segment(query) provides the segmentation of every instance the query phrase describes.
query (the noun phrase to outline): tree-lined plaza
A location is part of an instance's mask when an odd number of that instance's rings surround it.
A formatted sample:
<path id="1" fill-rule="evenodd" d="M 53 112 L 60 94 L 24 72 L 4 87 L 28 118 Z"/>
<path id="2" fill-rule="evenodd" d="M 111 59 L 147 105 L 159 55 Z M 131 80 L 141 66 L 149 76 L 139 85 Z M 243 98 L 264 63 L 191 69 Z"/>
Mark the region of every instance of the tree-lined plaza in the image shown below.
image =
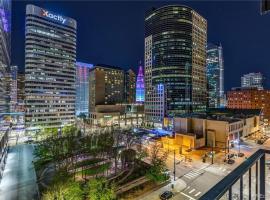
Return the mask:
<path id="1" fill-rule="evenodd" d="M 34 163 L 37 173 L 39 186 L 41 193 L 42 199 L 46 200 L 55 199 L 72 199 L 76 200 L 85 199 L 93 200 L 98 199 L 122 199 L 127 193 L 140 193 L 150 186 L 155 187 L 164 182 L 170 178 L 165 174 L 166 168 L 165 162 L 168 153 L 162 151 L 159 143 L 154 143 L 148 151 L 143 147 L 141 135 L 137 134 L 131 129 L 110 128 L 97 130 L 93 133 L 89 135 L 82 135 L 80 131 L 73 126 L 65 126 L 60 132 L 54 129 L 43 129 L 37 136 L 37 143 L 35 146 L 35 159 Z M 144 162 L 146 156 L 149 161 L 148 163 Z"/>

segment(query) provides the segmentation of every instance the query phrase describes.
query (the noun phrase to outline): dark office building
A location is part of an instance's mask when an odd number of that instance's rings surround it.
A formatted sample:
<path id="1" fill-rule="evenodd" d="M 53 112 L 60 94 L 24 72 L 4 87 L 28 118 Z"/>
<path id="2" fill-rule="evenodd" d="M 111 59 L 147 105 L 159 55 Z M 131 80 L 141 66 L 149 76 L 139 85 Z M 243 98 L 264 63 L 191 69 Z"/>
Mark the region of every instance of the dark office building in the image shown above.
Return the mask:
<path id="1" fill-rule="evenodd" d="M 125 103 L 131 104 L 135 103 L 136 89 L 136 75 L 130 68 L 129 70 L 125 72 L 124 89 L 124 97 Z"/>
<path id="2" fill-rule="evenodd" d="M 124 102 L 124 70 L 118 67 L 107 65 L 99 64 L 95 66 L 90 70 L 89 87 L 89 93 L 92 95 L 89 95 L 89 112 L 94 111 L 97 104 L 98 105 L 112 105 L 119 104 Z"/>
<path id="3" fill-rule="evenodd" d="M 153 9 L 146 14 L 145 21 L 145 83 L 146 89 L 145 110 L 146 120 L 161 123 L 164 117 L 171 117 L 190 112 L 204 111 L 206 107 L 206 62 L 207 21 L 195 11 L 191 8 L 186 6 L 169 5 L 157 9 Z"/>
<path id="4" fill-rule="evenodd" d="M 24 73 L 18 73 L 17 80 L 17 99 L 18 103 L 23 103 L 25 99 L 25 77 Z"/>

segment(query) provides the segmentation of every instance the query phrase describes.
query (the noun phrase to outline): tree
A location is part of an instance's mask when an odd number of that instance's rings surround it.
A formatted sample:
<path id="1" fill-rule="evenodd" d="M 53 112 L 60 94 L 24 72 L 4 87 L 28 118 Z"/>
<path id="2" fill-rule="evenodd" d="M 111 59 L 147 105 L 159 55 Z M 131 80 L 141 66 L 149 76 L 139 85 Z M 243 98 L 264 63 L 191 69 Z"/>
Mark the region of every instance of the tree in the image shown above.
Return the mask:
<path id="1" fill-rule="evenodd" d="M 88 183 L 88 196 L 89 200 L 111 200 L 116 199 L 115 190 L 114 186 L 110 186 L 105 178 L 101 177 L 103 178 L 99 178 L 91 179 Z"/>
<path id="2" fill-rule="evenodd" d="M 84 135 L 86 135 L 85 130 L 85 125 L 87 118 L 86 114 L 84 113 L 80 113 L 80 115 L 78 117 L 83 120 L 84 130 Z"/>
<path id="3" fill-rule="evenodd" d="M 120 157 L 121 155 L 121 158 L 122 168 L 127 165 L 129 165 L 133 163 L 134 163 L 136 156 L 136 151 L 132 149 L 126 149 L 122 151 Z"/>
<path id="4" fill-rule="evenodd" d="M 83 191 L 81 188 L 79 183 L 74 181 L 70 181 L 72 180 L 68 181 L 64 182 L 66 183 L 60 182 L 48 188 L 48 190 L 43 194 L 42 199 L 43 200 L 83 200 Z"/>
<path id="5" fill-rule="evenodd" d="M 42 128 L 44 129 L 40 129 L 42 130 L 38 133 L 40 141 L 41 140 L 43 140 L 49 137 L 56 137 L 58 134 L 58 129 L 56 128 Z"/>
<path id="6" fill-rule="evenodd" d="M 159 144 L 156 142 L 151 146 L 150 155 L 151 166 L 147 173 L 147 177 L 155 182 L 162 182 L 168 179 L 168 176 L 164 173 L 166 169 L 166 161 L 168 154 L 168 152 L 162 152 L 161 149 L 160 144 Z"/>
<path id="7" fill-rule="evenodd" d="M 77 133 L 77 128 L 73 125 L 66 125 L 68 126 L 64 126 L 62 129 L 62 134 L 61 132 L 62 136 L 68 136 L 73 135 L 74 137 Z"/>

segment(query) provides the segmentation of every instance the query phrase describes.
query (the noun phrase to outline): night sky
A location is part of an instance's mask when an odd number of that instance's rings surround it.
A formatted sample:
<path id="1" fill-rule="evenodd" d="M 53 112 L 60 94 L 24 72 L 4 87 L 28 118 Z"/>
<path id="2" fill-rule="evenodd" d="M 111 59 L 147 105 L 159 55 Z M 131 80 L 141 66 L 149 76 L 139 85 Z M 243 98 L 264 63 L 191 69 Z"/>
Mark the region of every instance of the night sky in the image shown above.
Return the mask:
<path id="1" fill-rule="evenodd" d="M 12 64 L 19 66 L 21 72 L 24 68 L 24 52 L 25 10 L 26 4 L 31 3 L 62 15 L 77 19 L 77 60 L 83 62 L 91 63 L 95 64 L 100 63 L 118 66 L 124 69 L 133 68 L 137 73 L 137 67 L 140 60 L 143 61 L 144 53 L 144 18 L 145 12 L 153 7 L 158 7 L 170 4 L 183 4 L 191 7 L 208 20 L 208 42 L 221 43 L 224 51 L 225 81 L 225 90 L 229 90 L 232 87 L 240 86 L 240 76 L 245 73 L 254 72 L 261 72 L 265 75 L 268 89 L 270 85 L 270 13 L 265 15 L 260 15 L 260 3 L 257 1 L 241 1 L 237 2 L 231 1 L 226 2 L 212 1 L 193 1 L 189 2 L 185 1 L 171 2 L 167 1 L 159 2 L 147 1 L 127 2 L 123 1 L 119 2 L 69 1 L 61 1 L 57 2 L 53 1 L 13 1 L 12 10 Z"/>

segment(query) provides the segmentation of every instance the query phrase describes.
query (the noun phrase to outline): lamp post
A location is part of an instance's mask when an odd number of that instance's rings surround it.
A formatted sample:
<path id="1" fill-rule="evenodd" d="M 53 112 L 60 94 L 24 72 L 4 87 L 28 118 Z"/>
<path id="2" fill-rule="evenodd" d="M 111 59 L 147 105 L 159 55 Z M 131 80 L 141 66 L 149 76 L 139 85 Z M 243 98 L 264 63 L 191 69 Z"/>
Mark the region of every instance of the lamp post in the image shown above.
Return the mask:
<path id="1" fill-rule="evenodd" d="M 214 142 L 212 142 L 212 150 L 211 155 L 212 153 L 211 157 L 212 156 L 211 164 L 214 164 Z"/>
<path id="2" fill-rule="evenodd" d="M 175 159 L 176 153 L 174 148 L 174 172 L 173 170 L 174 178 L 174 182 L 176 179 L 176 164 Z"/>

